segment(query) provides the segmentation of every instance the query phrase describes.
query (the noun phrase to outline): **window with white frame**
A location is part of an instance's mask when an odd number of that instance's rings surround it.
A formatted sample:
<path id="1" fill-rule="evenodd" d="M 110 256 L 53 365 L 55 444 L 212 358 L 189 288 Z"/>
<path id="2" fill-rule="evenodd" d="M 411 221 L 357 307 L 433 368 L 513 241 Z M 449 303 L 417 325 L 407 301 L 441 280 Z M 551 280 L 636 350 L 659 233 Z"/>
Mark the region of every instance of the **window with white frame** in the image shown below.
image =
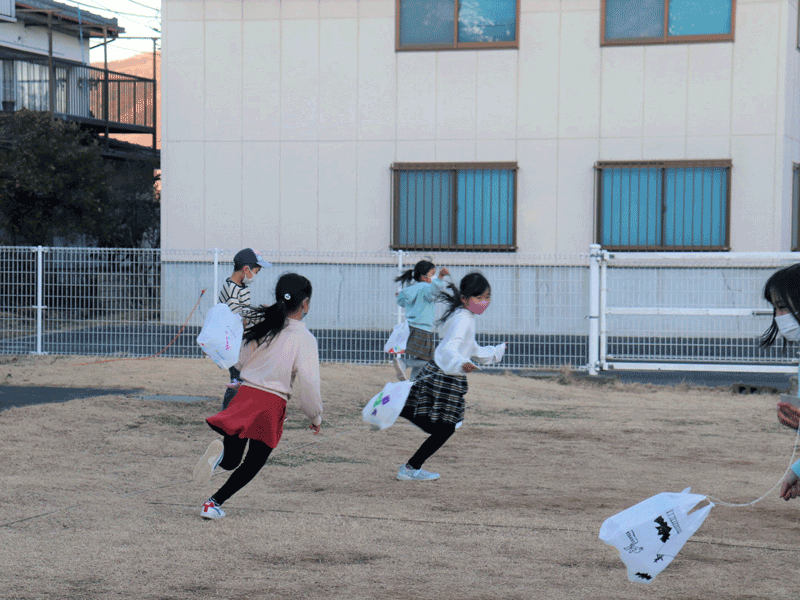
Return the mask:
<path id="1" fill-rule="evenodd" d="M 516 48 L 518 43 L 519 0 L 396 0 L 396 50 L 447 50 L 471 48 Z"/>
<path id="2" fill-rule="evenodd" d="M 393 209 L 392 248 L 408 250 L 516 251 L 516 183 L 517 163 L 396 163 L 392 166 L 393 176 Z"/>
<path id="3" fill-rule="evenodd" d="M 722 41 L 733 41 L 736 0 L 601 0 L 601 45 L 676 43 Z"/>
<path id="4" fill-rule="evenodd" d="M 597 242 L 610 250 L 651 251 L 729 251 L 730 182 L 731 160 L 715 161 L 609 162 L 597 162 Z"/>

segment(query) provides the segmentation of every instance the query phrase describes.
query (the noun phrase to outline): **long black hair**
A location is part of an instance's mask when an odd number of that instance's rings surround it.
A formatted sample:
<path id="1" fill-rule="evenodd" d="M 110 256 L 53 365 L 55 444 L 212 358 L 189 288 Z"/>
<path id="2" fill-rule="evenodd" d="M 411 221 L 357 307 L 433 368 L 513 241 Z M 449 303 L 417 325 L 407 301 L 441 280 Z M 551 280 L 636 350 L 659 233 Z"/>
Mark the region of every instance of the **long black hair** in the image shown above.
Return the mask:
<path id="1" fill-rule="evenodd" d="M 412 280 L 417 282 L 421 281 L 421 277 L 426 275 L 433 269 L 435 269 L 435 265 L 431 262 L 427 260 L 422 260 L 417 262 L 413 269 L 409 269 L 394 279 L 397 282 L 402 282 L 403 285 L 408 285 Z"/>
<path id="2" fill-rule="evenodd" d="M 761 337 L 761 346 L 765 347 L 773 345 L 779 332 L 775 319 L 775 314 L 777 309 L 776 302 L 780 304 L 791 312 L 797 320 L 800 313 L 800 263 L 779 270 L 772 274 L 765 284 L 763 291 L 763 298 L 773 306 L 773 318 L 770 326 Z M 784 347 L 787 341 L 784 340 Z"/>
<path id="3" fill-rule="evenodd" d="M 491 291 L 491 287 L 487 279 L 480 272 L 471 272 L 462 278 L 458 289 L 453 283 L 448 283 L 446 288 L 438 295 L 437 299 L 446 304 L 447 308 L 442 316 L 438 321 L 439 325 L 443 323 L 459 308 L 464 306 L 462 298 L 469 298 L 482 295 L 488 290 Z"/>
<path id="4" fill-rule="evenodd" d="M 283 274 L 278 280 L 275 289 L 276 303 L 270 306 L 253 308 L 246 316 L 254 322 L 245 329 L 243 338 L 245 343 L 255 341 L 259 344 L 269 344 L 287 325 L 287 315 L 296 311 L 307 298 L 311 298 L 312 292 L 311 282 L 304 276 L 292 272 Z"/>

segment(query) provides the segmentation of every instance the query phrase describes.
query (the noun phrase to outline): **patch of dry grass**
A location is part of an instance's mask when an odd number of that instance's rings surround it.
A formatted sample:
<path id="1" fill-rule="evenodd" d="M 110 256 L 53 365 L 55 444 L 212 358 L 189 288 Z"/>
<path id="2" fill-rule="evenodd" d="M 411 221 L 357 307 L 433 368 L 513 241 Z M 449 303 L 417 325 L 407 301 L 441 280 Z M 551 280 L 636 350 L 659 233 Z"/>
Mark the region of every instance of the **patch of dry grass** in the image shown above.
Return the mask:
<path id="1" fill-rule="evenodd" d="M 750 502 L 770 488 L 787 468 L 795 436 L 776 422 L 774 395 L 740 395 L 731 391 L 596 383 L 566 372 L 551 380 L 479 373 L 470 376 L 466 424 L 425 466 L 443 475 L 437 482 L 397 482 L 394 473 L 424 439 L 423 433 L 403 421 L 380 433 L 361 424 L 360 408 L 393 376 L 391 367 L 322 365 L 325 423 L 321 436 L 312 436 L 291 401 L 286 434 L 262 473 L 224 506 L 229 516 L 215 523 L 199 519 L 200 504 L 226 479 L 222 474 L 200 488 L 190 482 L 191 468 L 214 435 L 203 420 L 219 408 L 227 374 L 206 360 L 157 359 L 71 366 L 89 361 L 84 357 L 21 357 L 0 362 L 0 380 L 16 384 L 141 389 L 143 394 L 179 394 L 209 397 L 207 403 L 167 403 L 115 395 L 0 411 L 0 442 L 5 460 L 0 475 L 3 504 L 0 553 L 1 597 L 11 599 L 370 599 L 436 598 L 440 600 L 501 599 L 794 598 L 800 574 L 800 501 L 785 503 L 774 493 L 752 508 L 716 507 L 675 561 L 649 586 L 630 583 L 615 550 L 598 540 L 599 527 L 608 517 L 655 493 L 688 488 L 732 502 Z"/>

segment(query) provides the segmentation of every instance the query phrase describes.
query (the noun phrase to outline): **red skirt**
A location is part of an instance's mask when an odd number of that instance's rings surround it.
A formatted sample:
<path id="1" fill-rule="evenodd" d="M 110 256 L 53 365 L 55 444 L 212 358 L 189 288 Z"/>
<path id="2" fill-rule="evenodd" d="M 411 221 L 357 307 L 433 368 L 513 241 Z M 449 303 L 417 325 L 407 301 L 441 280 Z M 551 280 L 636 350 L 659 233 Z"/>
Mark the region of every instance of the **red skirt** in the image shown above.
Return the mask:
<path id="1" fill-rule="evenodd" d="M 241 438 L 258 440 L 272 448 L 276 447 L 282 435 L 286 412 L 286 401 L 277 395 L 245 385 L 242 385 L 226 409 L 206 419 L 210 427 L 216 431 Z"/>

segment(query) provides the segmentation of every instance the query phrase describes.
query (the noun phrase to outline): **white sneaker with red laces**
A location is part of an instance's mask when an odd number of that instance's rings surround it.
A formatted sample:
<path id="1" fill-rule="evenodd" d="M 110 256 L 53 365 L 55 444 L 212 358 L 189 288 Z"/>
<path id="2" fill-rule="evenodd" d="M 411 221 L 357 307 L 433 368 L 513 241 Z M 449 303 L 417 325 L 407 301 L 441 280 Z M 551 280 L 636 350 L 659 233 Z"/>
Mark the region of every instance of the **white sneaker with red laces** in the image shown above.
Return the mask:
<path id="1" fill-rule="evenodd" d="M 204 503 L 201 512 L 201 517 L 208 519 L 219 519 L 225 517 L 225 513 L 217 503 L 211 499 L 210 499 Z"/>

